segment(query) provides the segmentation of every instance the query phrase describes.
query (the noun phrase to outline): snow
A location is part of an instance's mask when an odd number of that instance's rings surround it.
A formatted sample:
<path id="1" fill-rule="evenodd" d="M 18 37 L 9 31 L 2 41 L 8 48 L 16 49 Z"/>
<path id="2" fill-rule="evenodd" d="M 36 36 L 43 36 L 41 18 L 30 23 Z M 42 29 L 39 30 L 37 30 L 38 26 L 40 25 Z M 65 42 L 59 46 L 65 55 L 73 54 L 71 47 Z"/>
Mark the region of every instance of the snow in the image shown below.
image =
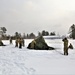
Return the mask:
<path id="1" fill-rule="evenodd" d="M 42 36 L 46 39 L 61 39 L 63 37 L 57 36 Z"/>
<path id="2" fill-rule="evenodd" d="M 9 42 L 9 40 L 3 40 L 3 43 L 8 46 L 0 46 L 0 74 L 3 75 L 53 75 L 51 74 L 58 75 L 75 75 L 75 65 L 74 67 L 75 63 L 75 49 L 71 50 L 70 48 L 69 50 L 69 54 L 68 56 L 64 56 L 63 53 L 63 43 L 61 39 L 52 39 L 54 40 L 49 39 L 45 39 L 45 40 L 49 46 L 51 46 L 57 49 L 55 50 L 31 50 L 27 49 L 28 44 L 33 40 L 31 39 L 25 39 L 25 47 L 21 48 L 23 49 L 15 48 L 15 40 L 13 40 L 13 44 L 10 45 Z M 69 43 L 72 43 L 73 47 L 75 44 L 75 40 L 73 40 L 69 39 Z"/>

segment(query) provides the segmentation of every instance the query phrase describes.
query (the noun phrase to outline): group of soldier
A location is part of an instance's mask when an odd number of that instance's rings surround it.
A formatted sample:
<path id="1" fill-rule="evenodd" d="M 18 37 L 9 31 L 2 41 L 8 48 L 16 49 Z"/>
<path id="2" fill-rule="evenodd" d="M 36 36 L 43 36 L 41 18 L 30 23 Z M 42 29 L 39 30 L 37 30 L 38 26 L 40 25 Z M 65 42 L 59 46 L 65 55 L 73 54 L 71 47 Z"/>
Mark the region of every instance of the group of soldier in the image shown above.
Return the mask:
<path id="1" fill-rule="evenodd" d="M 15 41 L 15 47 L 23 48 L 21 47 L 24 46 L 22 47 L 26 46 L 24 44 L 24 39 L 22 38 L 17 38 Z M 10 38 L 10 44 L 12 44 L 12 38 Z"/>
<path id="2" fill-rule="evenodd" d="M 73 47 L 71 43 L 70 44 L 68 47 L 68 39 L 66 37 L 62 40 L 64 43 L 64 55 L 68 55 L 68 50 L 69 48 L 73 49 Z M 24 46 L 22 47 L 26 46 L 24 44 L 24 39 L 22 38 L 17 38 L 15 41 L 15 47 L 23 48 L 21 47 Z M 10 44 L 12 44 L 12 38 L 10 38 Z M 34 41 L 33 40 L 33 42 L 34 42 Z"/>
<path id="3" fill-rule="evenodd" d="M 21 47 L 23 46 L 24 48 L 24 39 L 20 38 L 17 38 L 15 42 L 15 47 L 23 48 Z"/>

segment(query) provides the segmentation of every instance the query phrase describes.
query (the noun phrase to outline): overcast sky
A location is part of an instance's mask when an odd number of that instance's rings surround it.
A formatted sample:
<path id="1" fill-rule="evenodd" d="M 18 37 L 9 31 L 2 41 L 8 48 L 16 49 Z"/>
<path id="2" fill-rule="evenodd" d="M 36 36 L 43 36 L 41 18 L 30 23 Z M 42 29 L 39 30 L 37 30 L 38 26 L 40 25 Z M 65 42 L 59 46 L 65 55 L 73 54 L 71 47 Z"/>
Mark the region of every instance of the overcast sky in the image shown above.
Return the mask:
<path id="1" fill-rule="evenodd" d="M 39 30 L 41 32 L 43 30 L 50 31 L 48 32 L 55 31 L 57 33 L 64 35 L 68 33 L 69 27 L 73 24 L 75 24 L 75 0 L 0 0 L 0 27 L 6 27 L 7 29 L 7 33 L 10 34 L 14 34 L 16 31 L 20 33 L 32 33 L 30 32 L 38 33 Z"/>

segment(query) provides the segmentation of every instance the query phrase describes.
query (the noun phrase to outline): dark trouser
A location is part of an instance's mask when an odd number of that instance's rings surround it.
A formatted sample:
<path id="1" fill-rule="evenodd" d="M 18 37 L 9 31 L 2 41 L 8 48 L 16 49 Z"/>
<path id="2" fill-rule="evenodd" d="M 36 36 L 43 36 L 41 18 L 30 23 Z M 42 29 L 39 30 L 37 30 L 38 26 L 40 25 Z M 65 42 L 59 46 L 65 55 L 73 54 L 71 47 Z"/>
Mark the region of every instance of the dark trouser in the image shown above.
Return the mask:
<path id="1" fill-rule="evenodd" d="M 65 47 L 64 50 L 64 55 L 68 55 L 68 48 Z"/>
<path id="2" fill-rule="evenodd" d="M 15 47 L 18 47 L 18 43 L 16 43 Z"/>
<path id="3" fill-rule="evenodd" d="M 19 47 L 20 48 L 22 48 L 22 44 L 20 42 Z"/>

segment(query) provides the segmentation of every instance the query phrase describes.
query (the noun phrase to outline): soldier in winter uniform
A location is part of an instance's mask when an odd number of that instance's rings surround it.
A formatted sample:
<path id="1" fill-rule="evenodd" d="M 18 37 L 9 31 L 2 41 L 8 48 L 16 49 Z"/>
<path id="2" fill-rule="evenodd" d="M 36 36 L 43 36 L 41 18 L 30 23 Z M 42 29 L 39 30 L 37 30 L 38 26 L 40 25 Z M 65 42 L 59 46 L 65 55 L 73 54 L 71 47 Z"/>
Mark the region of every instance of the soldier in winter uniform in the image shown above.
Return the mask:
<path id="1" fill-rule="evenodd" d="M 19 42 L 19 48 L 22 48 L 22 39 L 20 38 L 18 42 Z"/>
<path id="2" fill-rule="evenodd" d="M 10 44 L 12 44 L 12 38 L 10 38 Z"/>
<path id="3" fill-rule="evenodd" d="M 64 43 L 64 55 L 68 55 L 68 42 L 67 38 L 65 38 L 62 40 Z"/>
<path id="4" fill-rule="evenodd" d="M 24 48 L 25 44 L 24 39 L 22 37 L 22 45 Z"/>
<path id="5" fill-rule="evenodd" d="M 19 43 L 18 39 L 18 37 L 15 42 L 15 47 L 18 47 L 18 41 Z"/>

